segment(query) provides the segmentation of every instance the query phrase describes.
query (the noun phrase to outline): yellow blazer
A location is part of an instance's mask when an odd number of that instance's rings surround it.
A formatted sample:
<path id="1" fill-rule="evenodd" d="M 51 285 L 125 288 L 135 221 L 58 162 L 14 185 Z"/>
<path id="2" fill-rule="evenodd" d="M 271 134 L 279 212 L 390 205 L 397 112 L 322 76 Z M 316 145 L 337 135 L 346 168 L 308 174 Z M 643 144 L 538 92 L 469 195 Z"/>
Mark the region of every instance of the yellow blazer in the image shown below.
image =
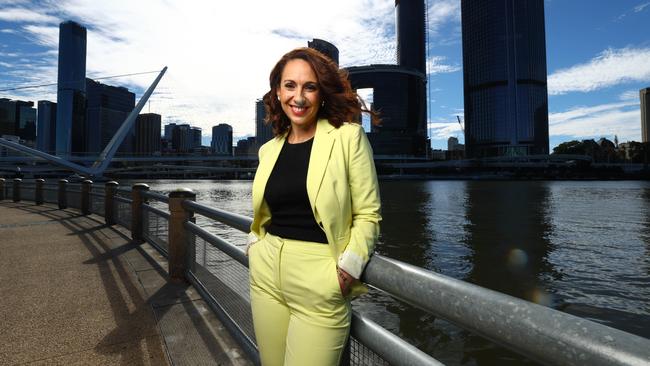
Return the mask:
<path id="1" fill-rule="evenodd" d="M 318 120 L 310 157 L 306 185 L 309 200 L 316 222 L 320 224 L 326 235 L 332 255 L 340 267 L 354 277 L 359 278 L 372 253 L 379 233 L 380 211 L 380 199 L 377 179 L 372 150 L 365 133 L 359 124 L 345 123 L 337 129 L 325 119 Z M 265 227 L 271 218 L 270 208 L 264 199 L 265 187 L 287 136 L 279 136 L 264 144 L 259 151 L 259 165 L 256 172 L 252 190 L 254 215 L 249 236 L 249 246 L 266 235 Z M 352 287 L 351 296 L 355 296 L 366 291 L 365 285 Z"/>

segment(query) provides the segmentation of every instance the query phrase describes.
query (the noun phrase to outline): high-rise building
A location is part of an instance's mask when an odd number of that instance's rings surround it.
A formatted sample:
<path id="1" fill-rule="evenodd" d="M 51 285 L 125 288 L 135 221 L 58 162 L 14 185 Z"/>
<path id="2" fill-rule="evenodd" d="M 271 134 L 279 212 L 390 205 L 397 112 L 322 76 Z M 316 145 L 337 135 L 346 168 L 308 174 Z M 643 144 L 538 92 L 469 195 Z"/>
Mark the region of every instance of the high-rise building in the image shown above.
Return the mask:
<path id="1" fill-rule="evenodd" d="M 650 86 L 649 88 L 640 89 L 640 98 L 641 120 L 641 140 L 645 143 L 650 142 Z"/>
<path id="2" fill-rule="evenodd" d="M 429 149 L 427 130 L 426 70 L 425 19 L 425 0 L 395 0 L 397 48 L 397 65 L 373 65 L 348 67 L 349 79 L 354 89 L 373 88 L 373 106 L 381 112 L 382 126 L 372 126 L 372 131 L 368 136 L 375 155 L 391 155 L 426 156 Z"/>
<path id="3" fill-rule="evenodd" d="M 34 103 L 30 101 L 16 101 L 16 133 L 21 140 L 29 141 L 33 143 L 36 139 L 36 110 L 34 107 Z"/>
<path id="4" fill-rule="evenodd" d="M 68 156 L 72 151 L 73 139 L 72 132 L 77 130 L 85 124 L 86 110 L 85 102 L 86 98 L 86 39 L 87 33 L 86 28 L 72 21 L 65 21 L 60 24 L 59 33 L 58 72 L 57 103 L 56 154 L 60 156 Z"/>
<path id="5" fill-rule="evenodd" d="M 461 0 L 464 92 L 465 140 L 467 157 L 507 156 L 537 154 L 549 154 L 548 127 L 547 76 L 545 39 L 544 0 Z"/>
<path id="6" fill-rule="evenodd" d="M 161 151 L 161 115 L 153 113 L 144 113 L 146 114 L 141 114 L 137 117 L 135 125 L 135 153 L 142 155 L 146 155 L 159 154 Z"/>
<path id="7" fill-rule="evenodd" d="M 240 139 L 237 143 L 235 151 L 235 156 L 252 156 L 257 153 L 256 142 L 255 137 L 249 137 L 245 139 Z"/>
<path id="8" fill-rule="evenodd" d="M 202 145 L 202 129 L 199 127 L 193 127 L 195 126 L 191 127 L 191 136 L 192 140 L 191 144 L 193 149 L 194 148 L 201 147 Z"/>
<path id="9" fill-rule="evenodd" d="M 0 98 L 0 136 L 7 135 L 16 136 L 16 102 L 9 99 L 4 98 Z"/>
<path id="10" fill-rule="evenodd" d="M 233 156 L 233 131 L 231 126 L 227 124 L 221 124 L 212 127 L 212 134 L 211 149 L 214 154 L 218 155 Z"/>
<path id="11" fill-rule="evenodd" d="M 258 99 L 256 102 L 255 118 L 256 124 L 256 141 L 259 147 L 260 147 L 265 143 L 273 138 L 273 132 L 271 124 L 267 124 L 264 122 L 266 114 L 264 103 L 262 99 Z"/>
<path id="12" fill-rule="evenodd" d="M 86 90 L 87 94 L 87 106 L 86 121 L 82 128 L 76 128 L 73 132 L 73 152 L 96 154 L 102 151 L 109 143 L 135 106 L 135 94 L 123 87 L 110 86 L 87 78 Z M 118 149 L 118 152 L 129 154 L 133 152 L 135 126 L 133 126 Z"/>
<path id="13" fill-rule="evenodd" d="M 56 128 L 56 116 L 57 104 L 50 101 L 41 100 L 37 104 L 37 149 L 49 153 L 55 152 L 56 134 L 55 135 Z"/>
<path id="14" fill-rule="evenodd" d="M 181 153 L 185 153 L 190 152 L 193 147 L 193 136 L 190 124 L 178 124 L 173 127 L 172 132 L 172 148 L 177 152 Z"/>
<path id="15" fill-rule="evenodd" d="M 315 38 L 311 41 L 308 41 L 308 47 L 316 50 L 327 56 L 331 59 L 338 65 L 339 63 L 339 51 L 337 47 L 331 43 L 324 40 Z"/>
<path id="16" fill-rule="evenodd" d="M 171 141 L 174 128 L 178 125 L 175 123 L 170 123 L 164 126 L 164 137 L 166 140 Z"/>
<path id="17" fill-rule="evenodd" d="M 28 141 L 32 143 L 36 141 L 36 111 L 33 107 L 34 103 L 30 101 L 12 100 L 4 98 L 0 98 L 0 135 L 17 136 L 19 140 Z"/>

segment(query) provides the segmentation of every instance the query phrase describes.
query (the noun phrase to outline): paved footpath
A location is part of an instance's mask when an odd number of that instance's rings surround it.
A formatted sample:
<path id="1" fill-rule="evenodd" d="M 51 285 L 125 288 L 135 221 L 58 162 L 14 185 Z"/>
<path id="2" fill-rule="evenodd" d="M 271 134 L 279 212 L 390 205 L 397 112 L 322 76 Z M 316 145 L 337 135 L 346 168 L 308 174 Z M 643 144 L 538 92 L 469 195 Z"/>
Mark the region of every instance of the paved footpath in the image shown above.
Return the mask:
<path id="1" fill-rule="evenodd" d="M 60 210 L 51 205 L 37 206 L 30 202 L 14 202 L 0 200 L 0 365 L 216 365 L 251 365 L 248 360 L 194 289 L 187 285 L 175 285 L 167 283 L 167 263 L 149 244 L 132 244 L 128 231 L 104 225 L 103 218 L 94 215 L 82 216 L 74 209 Z"/>

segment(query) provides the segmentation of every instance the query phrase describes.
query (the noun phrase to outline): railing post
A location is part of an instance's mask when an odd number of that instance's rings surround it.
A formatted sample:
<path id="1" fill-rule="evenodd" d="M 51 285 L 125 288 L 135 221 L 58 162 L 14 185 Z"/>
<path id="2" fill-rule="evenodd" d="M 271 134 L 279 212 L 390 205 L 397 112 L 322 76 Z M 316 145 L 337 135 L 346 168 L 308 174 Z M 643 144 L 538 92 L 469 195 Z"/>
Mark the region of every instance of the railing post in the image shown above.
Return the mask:
<path id="1" fill-rule="evenodd" d="M 81 211 L 82 215 L 88 215 L 91 213 L 90 206 L 90 193 L 92 188 L 92 184 L 93 184 L 92 180 L 85 180 L 82 182 L 81 189 Z"/>
<path id="2" fill-rule="evenodd" d="M 110 181 L 105 184 L 105 192 L 104 209 L 104 213 L 105 223 L 108 225 L 115 225 L 114 203 L 114 199 L 117 189 L 119 185 L 116 181 Z"/>
<path id="3" fill-rule="evenodd" d="M 67 187 L 68 181 L 65 179 L 60 179 L 58 183 L 58 205 L 59 209 L 66 209 L 67 207 Z"/>
<path id="4" fill-rule="evenodd" d="M 196 195 L 191 189 L 182 188 L 173 191 L 169 193 L 169 207 L 170 215 L 168 231 L 168 247 L 169 261 L 168 259 L 170 281 L 175 282 L 181 282 L 185 281 L 185 272 L 187 269 L 187 256 L 190 255 L 190 236 L 184 226 L 185 222 L 192 219 L 193 215 L 192 211 L 185 210 L 182 206 L 183 200 L 190 200 L 195 201 Z"/>
<path id="5" fill-rule="evenodd" d="M 21 198 L 21 193 L 20 191 L 22 179 L 18 178 L 14 178 L 13 183 L 13 201 L 16 202 L 20 202 Z"/>
<path id="6" fill-rule="evenodd" d="M 44 201 L 43 194 L 43 187 L 45 180 L 41 178 L 35 180 L 35 204 L 38 205 L 42 205 Z"/>
<path id="7" fill-rule="evenodd" d="M 4 178 L 0 178 L 0 201 L 4 200 L 5 198 L 5 180 Z"/>
<path id="8" fill-rule="evenodd" d="M 134 242 L 140 243 L 144 242 L 143 233 L 143 203 L 147 202 L 143 196 L 142 192 L 149 190 L 149 185 L 142 183 L 137 183 L 132 186 L 132 205 L 131 207 L 132 211 L 131 218 L 131 230 L 132 238 Z"/>

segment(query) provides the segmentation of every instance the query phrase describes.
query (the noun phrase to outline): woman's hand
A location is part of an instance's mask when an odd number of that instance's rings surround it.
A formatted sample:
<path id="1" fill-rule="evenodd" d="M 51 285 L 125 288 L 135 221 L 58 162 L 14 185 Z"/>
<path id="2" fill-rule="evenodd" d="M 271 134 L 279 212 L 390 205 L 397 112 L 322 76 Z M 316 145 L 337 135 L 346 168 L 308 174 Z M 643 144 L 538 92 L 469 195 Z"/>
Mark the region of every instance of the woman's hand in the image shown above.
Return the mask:
<path id="1" fill-rule="evenodd" d="M 349 274 L 345 271 L 338 267 L 337 268 L 337 275 L 341 292 L 344 298 L 345 297 L 350 293 L 351 287 L 356 280 L 356 279 Z"/>

